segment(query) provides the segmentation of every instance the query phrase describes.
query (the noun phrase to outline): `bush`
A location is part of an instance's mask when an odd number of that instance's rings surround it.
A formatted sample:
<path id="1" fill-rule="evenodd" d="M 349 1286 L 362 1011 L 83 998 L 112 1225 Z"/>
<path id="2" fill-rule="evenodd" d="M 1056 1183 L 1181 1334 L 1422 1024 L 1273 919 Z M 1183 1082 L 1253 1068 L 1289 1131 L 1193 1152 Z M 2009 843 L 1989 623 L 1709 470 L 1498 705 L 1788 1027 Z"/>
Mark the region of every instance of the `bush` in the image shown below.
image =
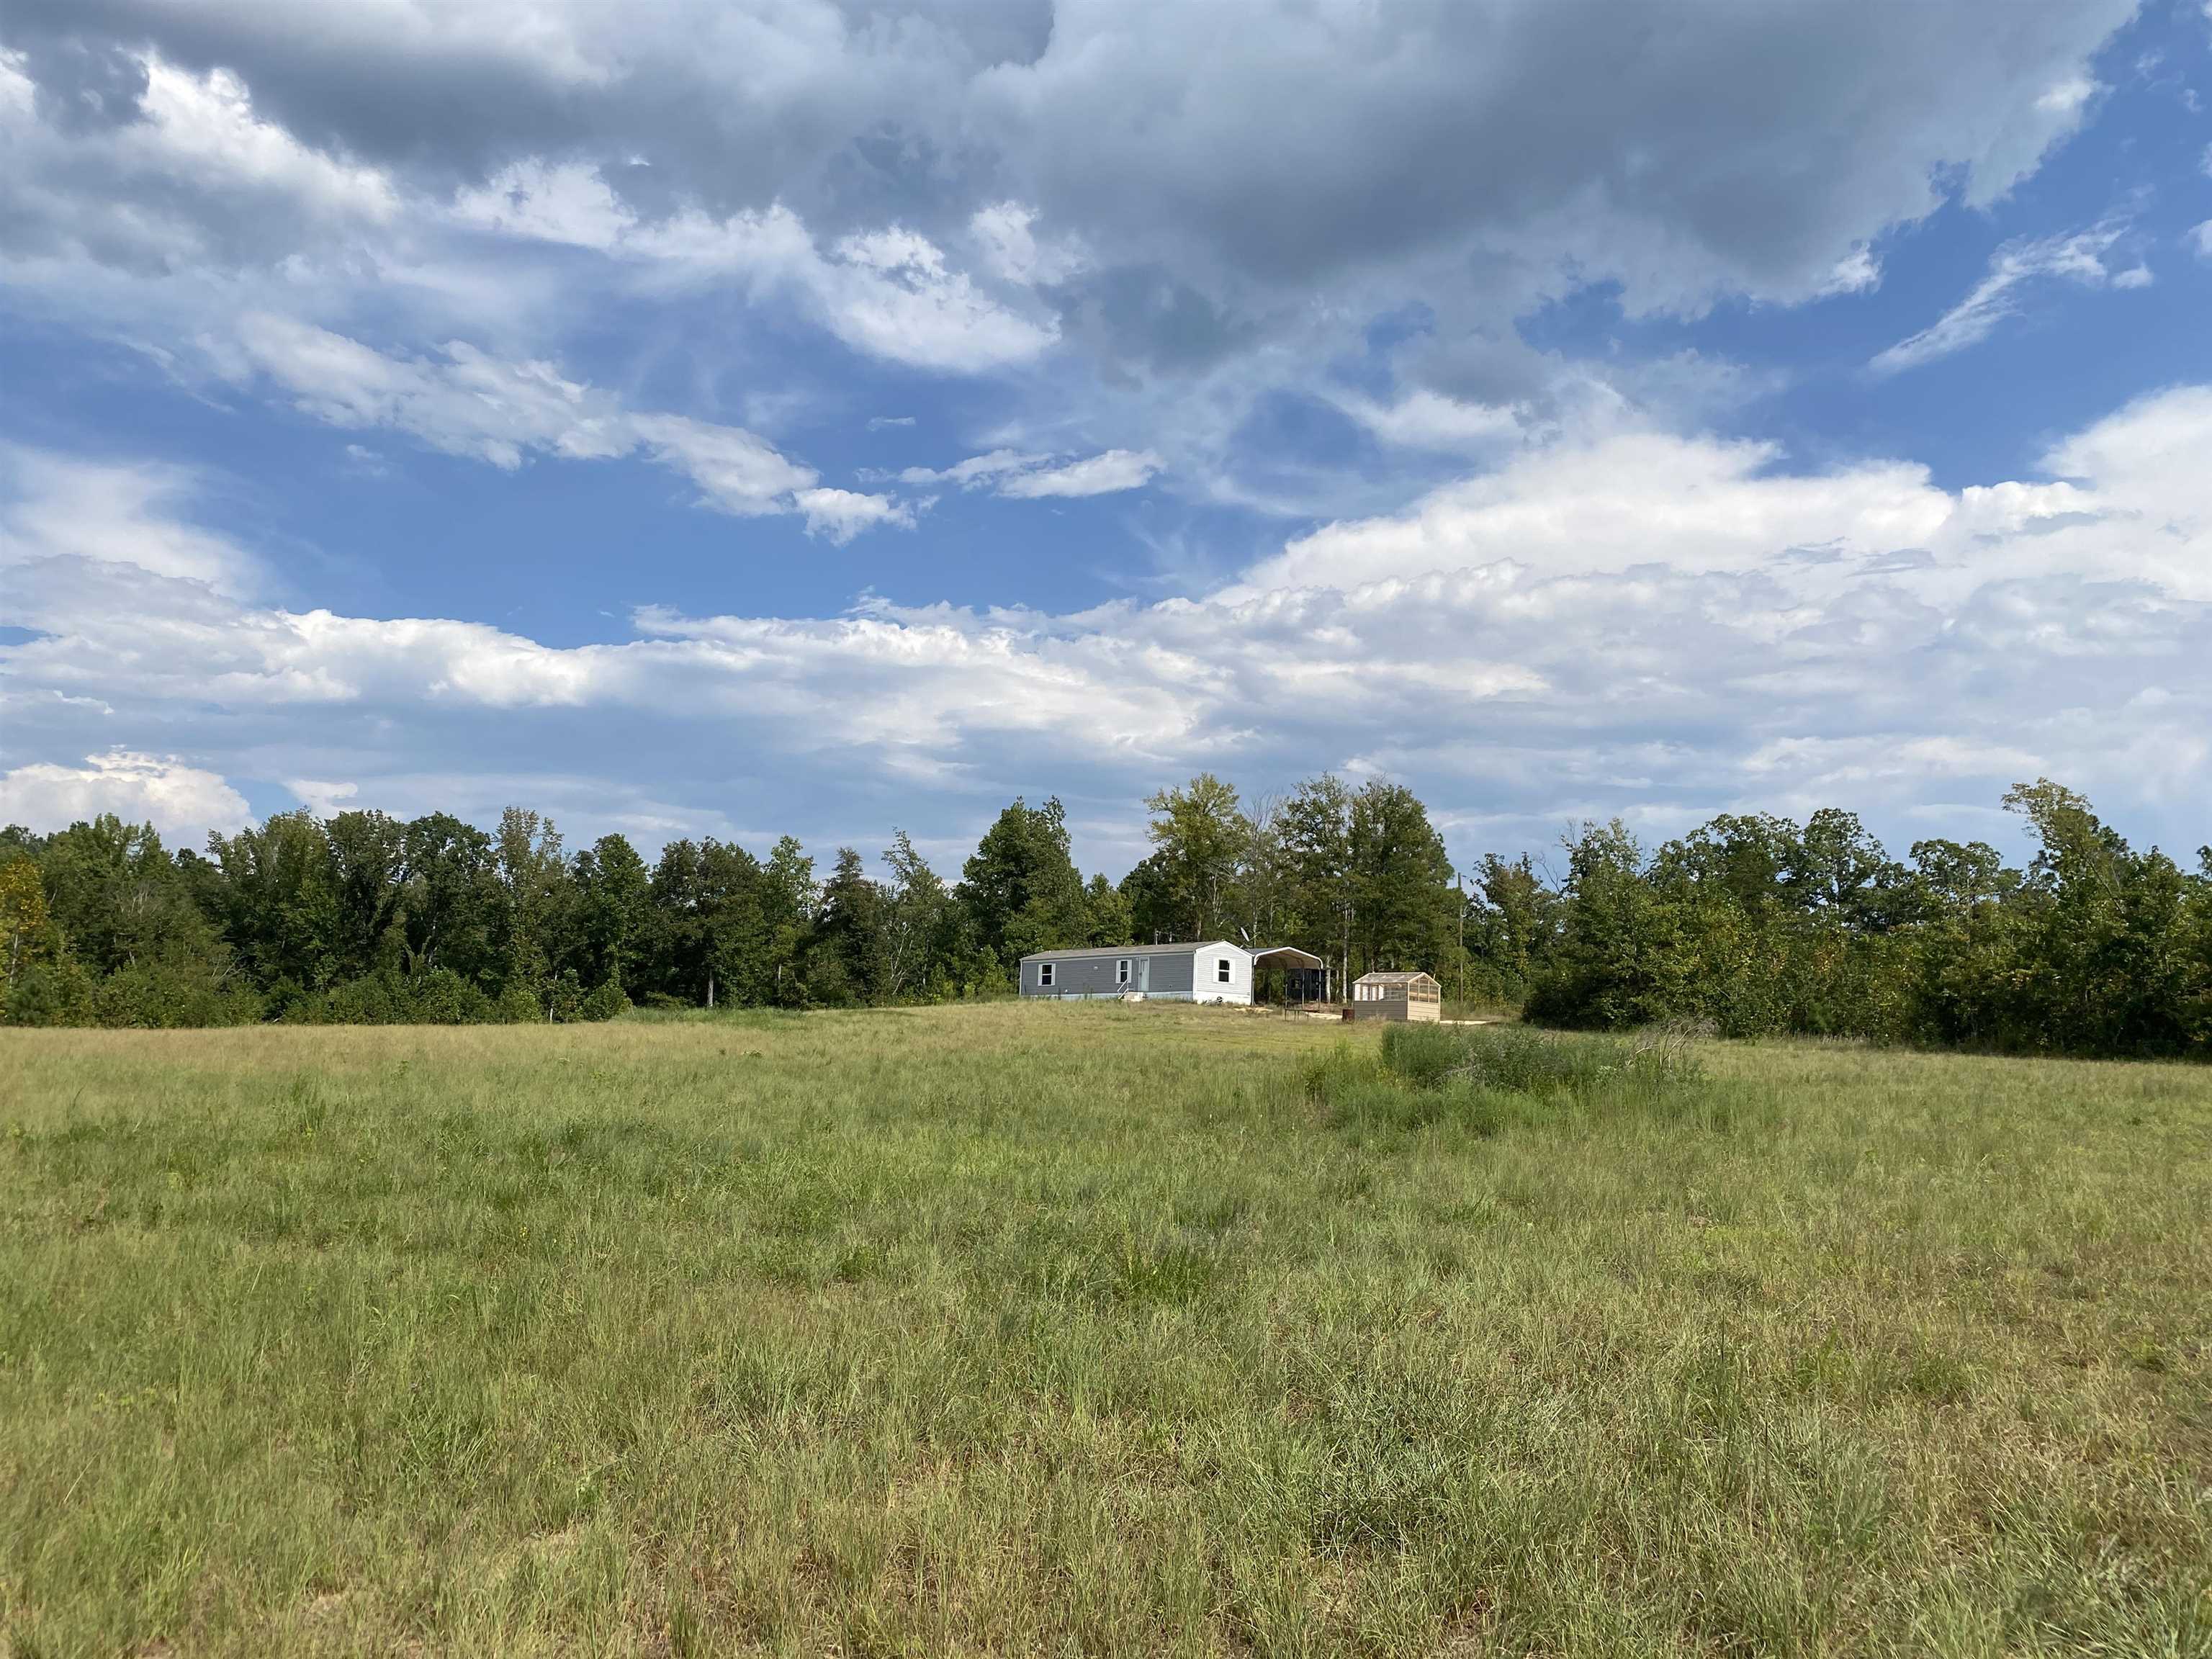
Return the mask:
<path id="1" fill-rule="evenodd" d="M 582 1000 L 578 1017 L 586 1021 L 603 1021 L 613 1018 L 629 1011 L 632 1004 L 618 982 L 610 979 L 595 987 Z"/>
<path id="2" fill-rule="evenodd" d="M 584 1018 L 585 993 L 574 969 L 565 971 L 547 988 L 544 1018 L 560 1023 L 575 1023 Z"/>
<path id="3" fill-rule="evenodd" d="M 24 1026 L 64 1026 L 96 1024 L 94 981 L 72 958 L 64 956 L 60 960 L 27 963 L 20 968 L 6 994 L 4 1012 L 5 1024 Z"/>
<path id="4" fill-rule="evenodd" d="M 259 997 L 229 981 L 216 963 L 196 958 L 127 963 L 97 982 L 92 1001 L 93 1018 L 101 1025 L 121 1028 L 158 1029 L 238 1025 L 258 1021 L 263 1012 Z"/>
<path id="5" fill-rule="evenodd" d="M 479 989 L 450 970 L 440 969 L 413 976 L 388 971 L 343 981 L 311 994 L 288 983 L 270 994 L 270 1017 L 289 1024 L 439 1024 L 483 1023 L 492 1016 L 492 1003 Z"/>
<path id="6" fill-rule="evenodd" d="M 507 984 L 494 1005 L 491 1018 L 495 1023 L 510 1024 L 543 1023 L 548 1017 L 533 986 L 519 981 Z"/>

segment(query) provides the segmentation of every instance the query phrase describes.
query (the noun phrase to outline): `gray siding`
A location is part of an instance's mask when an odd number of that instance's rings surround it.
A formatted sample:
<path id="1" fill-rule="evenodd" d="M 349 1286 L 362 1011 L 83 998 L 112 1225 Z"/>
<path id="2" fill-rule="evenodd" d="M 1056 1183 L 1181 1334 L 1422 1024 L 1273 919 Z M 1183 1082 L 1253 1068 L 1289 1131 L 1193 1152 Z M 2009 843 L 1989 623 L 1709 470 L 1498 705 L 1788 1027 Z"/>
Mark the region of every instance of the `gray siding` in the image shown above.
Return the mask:
<path id="1" fill-rule="evenodd" d="M 1188 996 L 1194 987 L 1194 949 L 1187 948 L 1176 952 L 1157 955 L 1152 957 L 1151 993 L 1154 994 Z"/>
<path id="2" fill-rule="evenodd" d="M 1249 1002 L 1251 997 L 1251 969 L 1249 955 L 1235 946 L 1129 947 L 1127 951 L 1099 956 L 1043 957 L 1022 964 L 1019 990 L 1023 996 L 1078 998 L 1138 995 L 1158 1000 Z M 1117 964 L 1125 954 L 1131 964 L 1131 977 L 1125 984 L 1117 979 Z M 1048 962 L 1054 968 L 1054 983 L 1048 988 L 1042 983 L 1041 970 Z M 1218 979 L 1214 964 L 1225 959 L 1231 968 L 1226 982 Z"/>
<path id="3" fill-rule="evenodd" d="M 1024 993 L 1065 996 L 1117 994 L 1125 988 L 1134 990 L 1138 963 L 1132 958 L 1132 983 L 1126 988 L 1116 983 L 1116 958 L 1080 958 L 1054 961 L 1054 983 L 1048 988 L 1038 984 L 1039 963 L 1025 963 Z"/>
<path id="4" fill-rule="evenodd" d="M 1131 976 L 1126 986 L 1116 980 L 1119 955 L 1045 958 L 1022 963 L 1019 992 L 1024 996 L 1062 997 L 1109 997 L 1132 994 L 1179 1000 L 1191 997 L 1195 981 L 1194 965 L 1196 946 L 1160 947 L 1131 947 L 1125 954 L 1131 964 Z M 1054 984 L 1047 988 L 1041 983 L 1040 970 L 1044 962 L 1051 962 L 1055 969 Z"/>

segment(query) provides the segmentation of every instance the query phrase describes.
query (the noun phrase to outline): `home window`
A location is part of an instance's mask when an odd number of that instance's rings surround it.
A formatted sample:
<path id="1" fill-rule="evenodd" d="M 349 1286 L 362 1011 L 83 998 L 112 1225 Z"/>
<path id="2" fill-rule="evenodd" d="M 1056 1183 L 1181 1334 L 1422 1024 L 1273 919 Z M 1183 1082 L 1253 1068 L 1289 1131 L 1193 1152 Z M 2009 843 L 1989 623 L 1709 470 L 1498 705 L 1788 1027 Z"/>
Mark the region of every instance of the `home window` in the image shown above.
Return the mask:
<path id="1" fill-rule="evenodd" d="M 1231 982 L 1231 963 L 1228 958 L 1222 958 L 1216 962 L 1216 976 L 1218 983 L 1225 984 Z"/>
<path id="2" fill-rule="evenodd" d="M 1045 963 L 1039 965 L 1039 983 L 1041 988 L 1052 988 L 1054 983 L 1054 963 Z"/>
<path id="3" fill-rule="evenodd" d="M 1117 984 L 1125 985 L 1130 981 L 1132 966 L 1130 959 L 1120 959 L 1117 961 L 1116 975 Z"/>

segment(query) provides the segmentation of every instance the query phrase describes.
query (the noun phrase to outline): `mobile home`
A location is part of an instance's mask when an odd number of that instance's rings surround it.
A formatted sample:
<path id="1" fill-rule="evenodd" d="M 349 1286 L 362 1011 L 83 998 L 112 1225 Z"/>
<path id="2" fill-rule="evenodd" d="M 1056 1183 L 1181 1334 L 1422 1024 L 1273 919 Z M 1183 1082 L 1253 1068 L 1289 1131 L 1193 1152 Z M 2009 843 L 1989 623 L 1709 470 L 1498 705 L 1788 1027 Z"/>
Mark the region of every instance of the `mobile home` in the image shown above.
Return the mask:
<path id="1" fill-rule="evenodd" d="M 1035 952 L 1021 959 L 1019 992 L 1023 997 L 1170 1000 L 1249 1004 L 1252 1000 L 1253 953 L 1224 940 L 1197 943 L 1108 946 Z"/>

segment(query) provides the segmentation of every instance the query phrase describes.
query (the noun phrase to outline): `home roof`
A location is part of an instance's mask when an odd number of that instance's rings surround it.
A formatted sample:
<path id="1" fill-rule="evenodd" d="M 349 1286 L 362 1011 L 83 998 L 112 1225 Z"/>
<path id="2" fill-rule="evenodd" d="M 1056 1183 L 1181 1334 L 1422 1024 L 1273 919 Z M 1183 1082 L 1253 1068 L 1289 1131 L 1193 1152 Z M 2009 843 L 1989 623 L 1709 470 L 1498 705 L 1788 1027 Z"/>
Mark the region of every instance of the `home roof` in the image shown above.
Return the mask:
<path id="1" fill-rule="evenodd" d="M 1424 971 L 1376 971 L 1361 975 L 1356 984 L 1404 984 L 1425 980 L 1435 983 L 1434 976 Z"/>
<path id="2" fill-rule="evenodd" d="M 1026 954 L 1020 960 L 1024 963 L 1038 959 L 1070 960 L 1086 958 L 1127 957 L 1143 955 L 1188 953 L 1201 949 L 1226 945 L 1230 948 L 1243 949 L 1223 940 L 1203 941 L 1142 945 L 1128 945 L 1043 951 Z"/>

